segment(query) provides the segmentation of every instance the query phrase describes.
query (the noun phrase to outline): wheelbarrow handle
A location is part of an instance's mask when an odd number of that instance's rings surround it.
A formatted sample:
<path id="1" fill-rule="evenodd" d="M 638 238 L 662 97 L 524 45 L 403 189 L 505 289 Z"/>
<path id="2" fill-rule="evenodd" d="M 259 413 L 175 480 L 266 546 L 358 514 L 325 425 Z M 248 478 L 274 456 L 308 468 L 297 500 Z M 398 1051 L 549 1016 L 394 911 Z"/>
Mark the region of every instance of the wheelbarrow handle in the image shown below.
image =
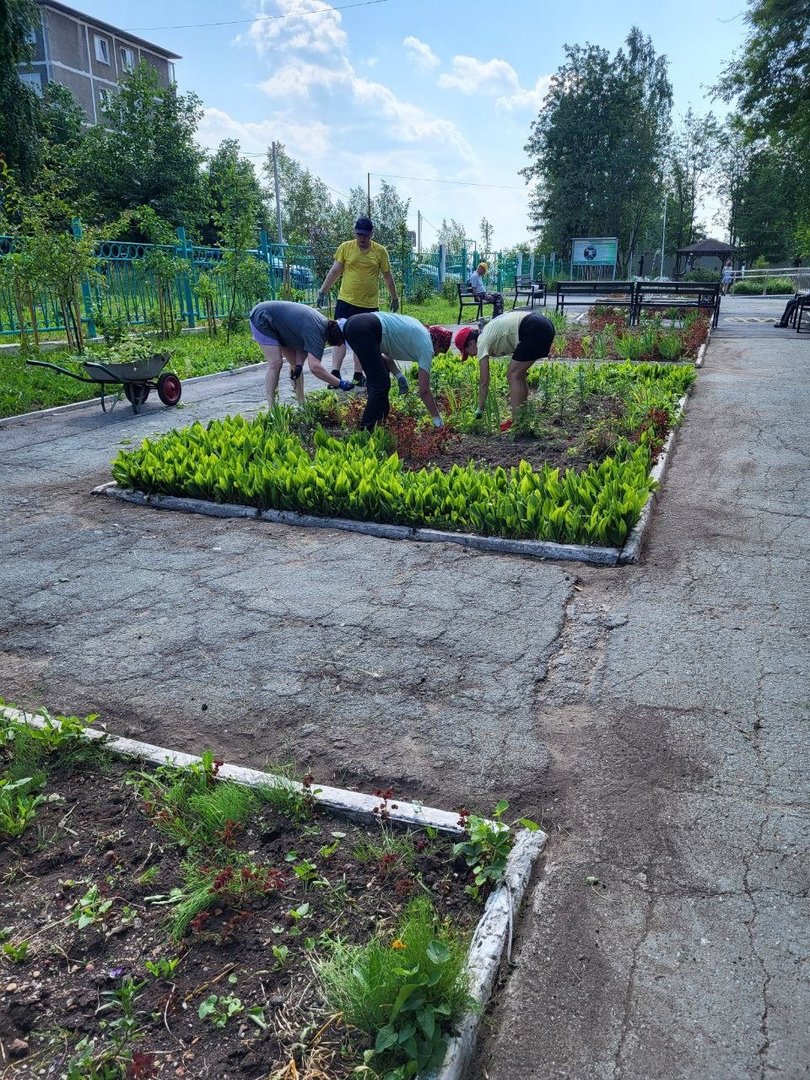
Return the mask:
<path id="1" fill-rule="evenodd" d="M 27 359 L 26 364 L 33 366 L 40 366 L 52 369 L 69 376 L 78 381 L 89 383 L 97 383 L 98 380 L 81 376 L 70 370 L 61 366 L 49 362 Z"/>

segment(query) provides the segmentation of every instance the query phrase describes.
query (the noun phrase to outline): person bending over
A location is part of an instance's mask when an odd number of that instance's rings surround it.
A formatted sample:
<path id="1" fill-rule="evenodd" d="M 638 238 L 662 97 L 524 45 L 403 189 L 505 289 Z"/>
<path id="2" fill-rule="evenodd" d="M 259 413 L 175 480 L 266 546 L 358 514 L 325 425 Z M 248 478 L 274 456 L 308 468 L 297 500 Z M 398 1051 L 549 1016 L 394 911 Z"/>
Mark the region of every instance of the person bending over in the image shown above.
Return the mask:
<path id="1" fill-rule="evenodd" d="M 546 316 L 529 312 L 514 311 L 494 318 L 480 331 L 475 327 L 464 327 L 455 333 L 455 343 L 463 359 L 478 355 L 480 374 L 478 408 L 476 415 L 479 419 L 483 414 L 489 389 L 490 375 L 489 361 L 491 357 L 511 356 L 507 372 L 512 418 L 501 424 L 501 431 L 509 430 L 517 413 L 528 399 L 527 372 L 534 362 L 548 357 L 555 334 L 554 324 Z"/>
<path id="2" fill-rule="evenodd" d="M 341 277 L 341 284 L 334 312 L 335 319 L 346 319 L 357 314 L 374 312 L 379 309 L 379 279 L 381 275 L 389 290 L 392 312 L 398 311 L 399 303 L 395 281 L 391 271 L 389 256 L 385 247 L 373 241 L 372 236 L 374 227 L 370 218 L 364 216 L 357 219 L 354 232 L 354 239 L 341 244 L 336 251 L 333 264 L 324 280 L 318 295 L 317 304 L 319 308 L 326 304 L 329 289 Z M 334 350 L 332 357 L 332 374 L 339 377 L 346 350 L 344 345 Z M 354 381 L 360 386 L 363 382 L 362 367 L 354 356 Z"/>
<path id="3" fill-rule="evenodd" d="M 443 350 L 437 336 L 435 347 L 431 328 L 427 328 L 415 318 L 395 313 L 374 312 L 356 314 L 347 319 L 343 327 L 345 340 L 361 364 L 368 390 L 368 401 L 360 423 L 361 428 L 371 430 L 389 414 L 390 373 L 397 361 L 418 363 L 418 391 L 437 428 L 444 425 L 430 387 L 430 372 L 434 355 Z M 404 381 L 404 376 L 399 376 L 401 390 Z"/>
<path id="4" fill-rule="evenodd" d="M 299 404 L 303 399 L 303 365 L 306 360 L 312 374 L 332 388 L 347 391 L 353 389 L 353 385 L 329 373 L 321 363 L 326 344 L 334 346 L 342 345 L 344 338 L 338 323 L 333 320 L 329 321 L 319 312 L 303 304 L 284 301 L 268 301 L 257 304 L 249 314 L 249 322 L 253 338 L 257 341 L 267 362 L 266 389 L 268 403 L 272 405 L 276 400 L 280 373 L 284 358 L 290 364 L 291 376 Z"/>

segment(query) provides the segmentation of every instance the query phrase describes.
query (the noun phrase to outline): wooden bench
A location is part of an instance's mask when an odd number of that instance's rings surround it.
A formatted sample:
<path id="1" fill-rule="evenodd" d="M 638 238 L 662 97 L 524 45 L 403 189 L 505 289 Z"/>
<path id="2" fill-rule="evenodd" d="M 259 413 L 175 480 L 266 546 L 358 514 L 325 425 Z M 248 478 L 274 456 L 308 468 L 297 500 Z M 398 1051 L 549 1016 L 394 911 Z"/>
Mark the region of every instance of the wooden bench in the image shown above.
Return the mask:
<path id="1" fill-rule="evenodd" d="M 720 307 L 720 283 L 705 283 L 677 281 L 673 282 L 659 281 L 654 282 L 638 281 L 636 285 L 636 322 L 644 308 L 654 307 L 671 308 L 697 308 L 711 313 L 712 325 L 717 326 Z"/>
<path id="2" fill-rule="evenodd" d="M 584 281 L 579 280 L 557 282 L 556 312 L 565 314 L 565 307 L 602 305 L 612 307 L 628 307 L 631 323 L 635 312 L 635 283 L 631 281 Z"/>
<path id="3" fill-rule="evenodd" d="M 547 289 L 545 281 L 541 280 L 533 281 L 530 275 L 516 275 L 514 288 L 513 311 L 519 299 L 527 300 L 531 311 L 536 301 L 541 301 L 545 308 L 547 300 Z"/>
<path id="4" fill-rule="evenodd" d="M 459 311 L 458 322 L 462 323 L 462 312 L 465 307 L 471 307 L 475 309 L 476 313 L 473 317 L 474 320 L 480 320 L 483 316 L 483 308 L 487 305 L 494 309 L 494 303 L 491 301 L 478 300 L 475 296 L 470 285 L 466 284 L 458 283 L 457 287 L 459 302 Z"/>

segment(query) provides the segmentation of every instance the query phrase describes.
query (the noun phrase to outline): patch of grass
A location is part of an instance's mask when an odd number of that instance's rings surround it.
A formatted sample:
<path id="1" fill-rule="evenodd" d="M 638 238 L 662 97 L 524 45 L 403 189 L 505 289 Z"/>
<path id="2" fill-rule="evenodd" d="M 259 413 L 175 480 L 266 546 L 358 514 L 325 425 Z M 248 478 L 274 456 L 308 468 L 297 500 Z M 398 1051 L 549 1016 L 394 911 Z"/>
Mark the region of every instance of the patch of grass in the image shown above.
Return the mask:
<path id="1" fill-rule="evenodd" d="M 376 938 L 363 946 L 350 946 L 337 941 L 315 967 L 329 1008 L 342 1015 L 345 1022 L 368 1035 L 373 1047 L 365 1053 L 365 1061 L 385 1080 L 402 1080 L 436 1068 L 442 1061 L 453 1024 L 471 1004 L 465 967 L 466 942 L 446 924 L 440 923 L 428 900 L 421 898 L 412 902 L 394 934 Z"/>
<path id="2" fill-rule="evenodd" d="M 22 354 L 0 354 L 0 418 L 92 399 L 100 395 L 98 384 L 81 383 L 57 372 L 27 365 Z M 249 364 L 262 362 L 262 354 L 248 331 L 231 335 L 230 343 L 226 343 L 224 332 L 213 339 L 202 333 L 179 334 L 167 339 L 143 337 L 156 352 L 168 352 L 172 355 L 167 369 L 174 371 L 181 379 L 231 370 Z M 110 358 L 110 349 L 102 343 L 89 345 L 85 357 L 78 358 L 66 348 L 44 352 L 31 348 L 29 358 L 56 364 L 82 374 L 81 359 Z"/>

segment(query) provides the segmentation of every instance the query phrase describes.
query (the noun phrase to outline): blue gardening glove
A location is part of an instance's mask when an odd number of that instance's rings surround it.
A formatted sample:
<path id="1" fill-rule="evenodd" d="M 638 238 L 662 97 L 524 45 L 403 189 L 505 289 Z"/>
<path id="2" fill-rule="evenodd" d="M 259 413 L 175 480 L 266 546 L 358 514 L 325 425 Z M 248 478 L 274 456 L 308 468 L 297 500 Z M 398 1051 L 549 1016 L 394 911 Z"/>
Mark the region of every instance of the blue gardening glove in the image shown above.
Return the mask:
<path id="1" fill-rule="evenodd" d="M 351 391 L 355 389 L 355 385 L 351 382 L 340 378 L 338 385 L 332 389 L 344 391 L 345 392 Z"/>
<path id="2" fill-rule="evenodd" d="M 326 306 L 327 302 L 327 295 L 324 291 L 320 291 L 317 296 L 316 300 L 316 304 L 318 308 L 322 308 Z"/>
<path id="3" fill-rule="evenodd" d="M 390 312 L 395 313 L 399 311 L 399 305 L 400 307 L 399 299 L 392 299 L 390 303 Z"/>
<path id="4" fill-rule="evenodd" d="M 400 394 L 403 395 L 407 393 L 409 389 L 407 379 L 405 375 L 400 373 L 396 377 L 397 382 Z"/>

